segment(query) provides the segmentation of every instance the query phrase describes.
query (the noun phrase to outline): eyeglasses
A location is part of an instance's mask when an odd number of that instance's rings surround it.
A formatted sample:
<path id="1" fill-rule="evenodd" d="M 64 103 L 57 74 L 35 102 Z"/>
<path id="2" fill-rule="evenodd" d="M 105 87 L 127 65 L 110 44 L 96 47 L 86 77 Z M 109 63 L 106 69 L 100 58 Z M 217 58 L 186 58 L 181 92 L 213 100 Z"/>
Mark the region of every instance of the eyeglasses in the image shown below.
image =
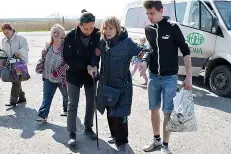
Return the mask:
<path id="1" fill-rule="evenodd" d="M 83 23 L 95 22 L 95 16 L 83 16 L 80 18 L 80 22 Z"/>

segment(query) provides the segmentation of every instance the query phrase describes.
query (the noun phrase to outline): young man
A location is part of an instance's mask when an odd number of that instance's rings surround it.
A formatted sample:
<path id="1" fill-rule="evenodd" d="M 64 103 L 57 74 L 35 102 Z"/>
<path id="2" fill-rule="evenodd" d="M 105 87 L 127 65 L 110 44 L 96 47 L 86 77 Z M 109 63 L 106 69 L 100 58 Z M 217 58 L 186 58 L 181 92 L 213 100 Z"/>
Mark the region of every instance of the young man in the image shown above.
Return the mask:
<path id="1" fill-rule="evenodd" d="M 69 100 L 68 108 L 67 125 L 67 129 L 69 132 L 70 139 L 68 143 L 70 145 L 75 145 L 76 141 L 76 124 L 77 110 L 79 101 L 80 93 L 80 88 L 84 85 L 85 90 L 86 102 L 86 109 L 84 125 L 85 125 L 85 135 L 94 140 L 96 139 L 96 135 L 92 129 L 93 125 L 94 109 L 95 109 L 94 104 L 94 90 L 93 81 L 92 77 L 88 73 L 87 68 L 91 63 L 92 57 L 98 57 L 94 54 L 99 43 L 100 38 L 100 34 L 99 29 L 94 27 L 95 21 L 95 16 L 91 13 L 85 11 L 87 10 L 83 10 L 80 18 L 80 22 L 78 26 L 74 29 L 69 32 L 66 37 L 64 43 L 64 52 L 63 50 L 64 57 L 64 61 L 68 64 L 69 68 L 66 74 L 67 83 L 68 89 Z"/>
<path id="2" fill-rule="evenodd" d="M 161 150 L 163 154 L 169 154 L 171 153 L 168 147 L 168 144 L 170 136 L 170 132 L 165 131 L 166 125 L 170 119 L 170 116 L 173 109 L 173 99 L 176 94 L 177 88 L 178 59 L 178 48 L 180 48 L 182 54 L 183 54 L 186 71 L 186 78 L 183 83 L 183 85 L 186 90 L 190 90 L 192 87 L 192 80 L 191 63 L 190 50 L 178 25 L 169 22 L 168 19 L 162 16 L 163 10 L 163 6 L 161 1 L 153 0 L 145 0 L 143 5 L 146 10 L 147 15 L 152 24 L 146 26 L 145 31 L 146 37 L 150 45 L 151 50 L 145 54 L 142 62 L 141 71 L 145 72 L 148 64 L 150 73 L 148 87 L 149 107 L 151 111 L 151 118 L 153 129 L 154 137 L 153 142 L 149 145 L 145 146 L 143 150 L 146 152 L 152 151 L 155 147 L 163 145 L 162 146 Z M 160 114 L 159 112 L 161 104 L 161 98 L 163 99 L 163 109 L 164 114 L 163 131 L 163 143 L 161 143 L 160 132 Z M 161 97 L 161 93 L 164 95 Z"/>

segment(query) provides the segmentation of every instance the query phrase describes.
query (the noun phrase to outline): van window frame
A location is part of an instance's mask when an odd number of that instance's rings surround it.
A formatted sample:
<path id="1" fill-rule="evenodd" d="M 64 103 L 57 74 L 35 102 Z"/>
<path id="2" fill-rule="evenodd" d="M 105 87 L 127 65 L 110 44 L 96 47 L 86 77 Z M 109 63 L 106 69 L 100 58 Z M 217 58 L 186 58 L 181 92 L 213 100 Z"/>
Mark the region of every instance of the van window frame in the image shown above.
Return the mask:
<path id="1" fill-rule="evenodd" d="M 201 1 L 197 1 L 199 4 L 199 22 L 200 20 L 199 25 L 199 29 L 186 25 L 178 22 L 176 11 L 176 2 L 177 4 L 176 0 L 174 0 L 175 13 L 176 21 L 182 26 L 195 29 L 196 30 L 201 30 L 201 31 L 216 35 L 215 33 L 212 33 L 212 27 L 210 32 L 209 32 L 201 29 L 201 5 L 203 5 L 208 12 L 212 17 L 212 20 L 214 18 L 212 14 L 211 13 L 207 8 Z M 188 14 L 189 12 L 188 10 L 188 13 L 186 9 L 186 11 Z M 191 4 L 190 2 L 190 6 L 191 8 Z M 179 3 L 181 3 L 180 1 Z"/>

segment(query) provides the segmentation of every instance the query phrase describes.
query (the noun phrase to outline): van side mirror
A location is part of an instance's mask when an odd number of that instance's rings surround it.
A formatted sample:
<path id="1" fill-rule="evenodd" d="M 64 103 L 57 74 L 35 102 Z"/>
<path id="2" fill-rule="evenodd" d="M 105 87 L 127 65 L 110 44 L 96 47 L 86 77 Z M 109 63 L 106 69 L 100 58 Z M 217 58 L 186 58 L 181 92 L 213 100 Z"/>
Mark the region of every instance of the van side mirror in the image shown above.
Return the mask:
<path id="1" fill-rule="evenodd" d="M 214 17 L 213 20 L 212 29 L 212 33 L 216 33 L 219 26 L 219 21 L 217 17 Z"/>

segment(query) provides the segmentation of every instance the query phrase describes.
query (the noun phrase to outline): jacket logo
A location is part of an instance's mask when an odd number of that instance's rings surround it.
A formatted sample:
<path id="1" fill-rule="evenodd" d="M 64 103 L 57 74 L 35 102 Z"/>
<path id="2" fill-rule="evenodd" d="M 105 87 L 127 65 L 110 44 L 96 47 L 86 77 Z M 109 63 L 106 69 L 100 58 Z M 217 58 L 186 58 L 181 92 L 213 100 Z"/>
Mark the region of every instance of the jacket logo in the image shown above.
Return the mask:
<path id="1" fill-rule="evenodd" d="M 69 45 L 69 48 L 71 48 L 71 45 Z"/>
<path id="2" fill-rule="evenodd" d="M 170 35 L 166 35 L 161 37 L 163 38 L 161 39 L 165 39 L 165 40 L 169 39 Z"/>

